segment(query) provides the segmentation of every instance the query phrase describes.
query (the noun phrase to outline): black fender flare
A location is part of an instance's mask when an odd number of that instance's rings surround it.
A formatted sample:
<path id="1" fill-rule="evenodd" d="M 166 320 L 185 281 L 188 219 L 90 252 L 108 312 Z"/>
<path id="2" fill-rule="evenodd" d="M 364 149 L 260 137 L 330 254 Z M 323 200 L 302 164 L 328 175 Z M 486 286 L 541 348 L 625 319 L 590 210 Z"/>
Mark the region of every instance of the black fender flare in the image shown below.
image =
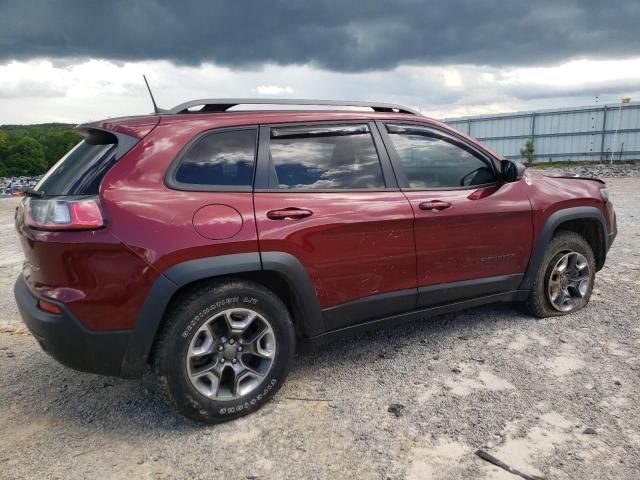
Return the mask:
<path id="1" fill-rule="evenodd" d="M 284 278 L 290 289 L 296 296 L 296 300 L 301 310 L 301 325 L 304 336 L 309 337 L 319 335 L 325 332 L 325 326 L 321 308 L 317 296 L 316 291 L 305 268 L 297 258 L 289 253 L 271 251 L 273 252 L 261 252 L 262 264 L 262 270 L 276 272 Z"/>
<path id="2" fill-rule="evenodd" d="M 560 224 L 570 220 L 589 219 L 593 219 L 600 223 L 600 231 L 605 249 L 606 253 L 608 238 L 606 225 L 602 213 L 597 207 L 585 206 L 583 207 L 573 207 L 559 210 L 550 215 L 543 226 L 540 234 L 532 252 L 527 270 L 520 286 L 520 290 L 529 290 L 532 288 L 536 274 L 545 254 L 546 249 L 555 231 Z"/>
<path id="3" fill-rule="evenodd" d="M 321 310 L 314 287 L 304 267 L 296 257 L 284 252 L 249 252 L 190 260 L 175 265 L 163 272 L 153 284 L 140 311 L 136 324 L 131 333 L 122 363 L 121 376 L 127 378 L 135 378 L 141 376 L 144 371 L 158 330 L 166 309 L 174 294 L 184 286 L 197 281 L 225 275 L 263 271 L 274 271 L 283 277 L 294 294 L 302 312 L 302 330 L 305 336 L 313 336 L 324 333 L 324 323 Z"/>

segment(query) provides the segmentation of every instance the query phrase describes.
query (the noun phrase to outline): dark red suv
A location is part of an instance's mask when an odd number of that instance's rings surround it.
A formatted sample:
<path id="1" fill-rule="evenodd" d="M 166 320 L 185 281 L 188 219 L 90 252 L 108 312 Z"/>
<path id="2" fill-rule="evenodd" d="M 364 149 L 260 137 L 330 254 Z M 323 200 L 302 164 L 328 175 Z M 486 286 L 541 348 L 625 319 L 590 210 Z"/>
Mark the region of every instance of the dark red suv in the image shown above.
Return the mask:
<path id="1" fill-rule="evenodd" d="M 262 406 L 284 382 L 296 345 L 321 343 L 343 334 L 494 302 L 520 302 L 538 317 L 571 313 L 587 304 L 598 271 L 616 234 L 616 219 L 603 182 L 595 179 L 543 176 L 502 158 L 455 129 L 401 106 L 350 102 L 351 110 L 232 111 L 240 104 L 272 103 L 335 105 L 332 101 L 193 100 L 161 114 L 115 119 L 81 125 L 77 128 L 86 138 L 55 165 L 18 207 L 16 221 L 26 259 L 14 291 L 23 319 L 45 350 L 62 363 L 80 370 L 129 378 L 141 376 L 149 363 L 169 397 L 183 414 L 204 422 L 219 422 L 246 414 Z"/>

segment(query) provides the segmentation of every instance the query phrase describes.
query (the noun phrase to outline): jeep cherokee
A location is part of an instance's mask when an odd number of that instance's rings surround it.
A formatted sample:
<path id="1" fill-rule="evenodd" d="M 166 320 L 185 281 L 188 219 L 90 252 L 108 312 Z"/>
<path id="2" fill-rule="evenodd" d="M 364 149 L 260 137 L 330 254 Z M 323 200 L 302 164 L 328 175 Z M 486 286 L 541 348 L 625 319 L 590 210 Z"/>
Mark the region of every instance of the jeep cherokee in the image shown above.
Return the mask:
<path id="1" fill-rule="evenodd" d="M 111 119 L 77 126 L 85 139 L 60 160 L 25 197 L 16 210 L 16 225 L 26 259 L 14 291 L 23 319 L 44 350 L 66 366 L 85 371 L 128 378 L 140 377 L 149 364 L 172 403 L 186 416 L 205 422 L 221 422 L 252 412 L 269 400 L 285 380 L 296 346 L 316 345 L 345 334 L 496 302 L 520 302 L 535 317 L 557 316 L 577 311 L 588 303 L 598 271 L 616 234 L 616 218 L 604 182 L 596 179 L 547 176 L 505 159 L 457 130 L 398 105 L 349 102 L 331 110 L 233 110 L 235 106 L 265 103 L 336 106 L 341 102 L 294 100 L 194 100 L 154 115 Z"/>

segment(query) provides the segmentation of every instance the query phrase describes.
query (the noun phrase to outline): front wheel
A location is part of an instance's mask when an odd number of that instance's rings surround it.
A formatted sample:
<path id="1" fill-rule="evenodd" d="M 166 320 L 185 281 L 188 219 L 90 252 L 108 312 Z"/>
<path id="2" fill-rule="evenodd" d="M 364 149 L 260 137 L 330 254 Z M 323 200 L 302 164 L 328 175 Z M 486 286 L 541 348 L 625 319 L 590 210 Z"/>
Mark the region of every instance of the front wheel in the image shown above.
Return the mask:
<path id="1" fill-rule="evenodd" d="M 570 231 L 562 231 L 554 235 L 548 246 L 543 260 L 536 275 L 530 296 L 525 305 L 526 310 L 535 316 L 542 318 L 562 315 L 577 311 L 588 304 L 593 288 L 595 277 L 595 257 L 589 244 L 581 235 Z"/>
<path id="2" fill-rule="evenodd" d="M 271 398 L 285 380 L 294 352 L 294 330 L 287 308 L 277 296 L 260 285 L 245 281 L 232 281 L 208 285 L 199 289 L 174 306 L 161 333 L 154 353 L 154 369 L 171 402 L 186 416 L 202 422 L 217 423 L 245 415 L 259 408 Z"/>

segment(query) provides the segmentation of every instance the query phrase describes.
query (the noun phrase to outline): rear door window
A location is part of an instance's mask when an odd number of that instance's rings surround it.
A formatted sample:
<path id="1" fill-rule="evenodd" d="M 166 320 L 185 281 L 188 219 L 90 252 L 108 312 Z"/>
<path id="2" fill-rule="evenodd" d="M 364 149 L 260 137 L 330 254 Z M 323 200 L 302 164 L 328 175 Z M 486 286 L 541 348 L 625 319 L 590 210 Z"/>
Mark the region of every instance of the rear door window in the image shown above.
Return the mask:
<path id="1" fill-rule="evenodd" d="M 175 183 L 184 186 L 201 186 L 207 189 L 243 187 L 252 188 L 256 148 L 257 128 L 210 132 L 198 139 L 186 152 L 179 162 L 175 175 Z"/>
<path id="2" fill-rule="evenodd" d="M 321 190 L 344 189 L 385 189 L 385 184 L 378 154 L 368 125 L 351 125 L 313 127 L 303 126 L 271 128 L 270 148 L 271 164 L 269 187 L 279 189 L 314 189 Z"/>

